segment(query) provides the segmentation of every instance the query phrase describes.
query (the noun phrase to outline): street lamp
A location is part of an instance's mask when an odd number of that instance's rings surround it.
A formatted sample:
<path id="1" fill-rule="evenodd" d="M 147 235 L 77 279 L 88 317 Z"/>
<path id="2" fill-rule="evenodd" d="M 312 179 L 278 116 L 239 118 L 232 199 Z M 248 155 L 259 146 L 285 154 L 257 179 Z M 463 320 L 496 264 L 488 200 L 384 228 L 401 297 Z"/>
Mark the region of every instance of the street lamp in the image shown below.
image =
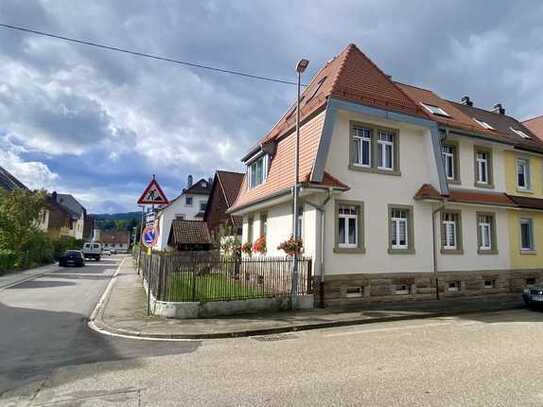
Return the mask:
<path id="1" fill-rule="evenodd" d="M 299 240 L 298 220 L 297 222 L 298 212 L 298 200 L 299 168 L 299 150 L 300 128 L 300 107 L 301 85 L 301 76 L 309 65 L 309 60 L 305 59 L 300 59 L 296 65 L 297 79 L 297 93 L 296 116 L 296 131 L 295 154 L 295 181 L 293 191 L 293 221 L 292 219 L 293 237 L 295 240 Z M 293 258 L 292 277 L 291 305 L 292 309 L 296 309 L 297 301 L 298 275 L 298 254 L 296 251 Z"/>

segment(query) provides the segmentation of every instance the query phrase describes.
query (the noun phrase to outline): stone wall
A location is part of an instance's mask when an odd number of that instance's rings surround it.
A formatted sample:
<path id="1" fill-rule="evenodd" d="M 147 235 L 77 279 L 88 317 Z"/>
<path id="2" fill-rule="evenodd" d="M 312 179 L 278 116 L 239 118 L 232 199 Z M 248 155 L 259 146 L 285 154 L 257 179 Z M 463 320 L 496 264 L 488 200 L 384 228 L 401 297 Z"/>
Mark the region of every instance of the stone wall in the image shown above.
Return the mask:
<path id="1" fill-rule="evenodd" d="M 427 300 L 436 299 L 436 282 L 434 273 L 393 273 L 377 274 L 355 274 L 326 276 L 322 285 L 323 293 L 322 297 L 324 306 L 387 302 Z M 522 289 L 531 283 L 543 283 L 543 269 L 532 269 L 528 270 L 497 270 L 450 272 L 438 272 L 438 289 L 440 298 L 485 296 L 495 294 L 520 293 Z"/>

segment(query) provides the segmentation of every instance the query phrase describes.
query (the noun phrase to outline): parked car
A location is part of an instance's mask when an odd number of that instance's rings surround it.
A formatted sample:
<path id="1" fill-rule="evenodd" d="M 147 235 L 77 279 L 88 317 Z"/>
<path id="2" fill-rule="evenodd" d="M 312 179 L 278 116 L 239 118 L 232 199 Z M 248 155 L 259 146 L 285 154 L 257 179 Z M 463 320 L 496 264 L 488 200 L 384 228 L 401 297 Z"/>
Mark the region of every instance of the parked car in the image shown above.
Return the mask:
<path id="1" fill-rule="evenodd" d="M 534 308 L 543 308 L 543 285 L 538 285 L 536 286 L 528 287 L 523 290 L 523 299 L 527 306 Z"/>
<path id="2" fill-rule="evenodd" d="M 102 244 L 97 242 L 86 242 L 88 243 L 84 243 L 82 251 L 85 258 L 91 258 L 97 261 L 100 261 L 102 252 Z"/>
<path id="3" fill-rule="evenodd" d="M 113 255 L 117 254 L 117 250 L 113 248 L 111 248 L 109 249 L 111 254 Z"/>
<path id="4" fill-rule="evenodd" d="M 78 250 L 67 250 L 62 256 L 59 260 L 59 267 L 72 266 L 82 267 L 85 265 L 85 261 L 84 256 L 82 252 Z"/>
<path id="5" fill-rule="evenodd" d="M 103 255 L 110 256 L 112 254 L 110 249 L 103 249 L 102 254 Z"/>

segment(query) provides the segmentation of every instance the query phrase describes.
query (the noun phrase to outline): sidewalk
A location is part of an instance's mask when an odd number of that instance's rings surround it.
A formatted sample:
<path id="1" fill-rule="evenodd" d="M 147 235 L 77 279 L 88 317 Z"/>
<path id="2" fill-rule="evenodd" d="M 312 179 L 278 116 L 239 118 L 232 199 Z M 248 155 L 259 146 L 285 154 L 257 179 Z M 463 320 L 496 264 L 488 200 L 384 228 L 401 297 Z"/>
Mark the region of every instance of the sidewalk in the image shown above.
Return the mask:
<path id="1" fill-rule="evenodd" d="M 374 304 L 349 310 L 328 308 L 308 311 L 261 314 L 205 319 L 177 320 L 146 316 L 146 296 L 132 263 L 132 259 L 127 258 L 122 265 L 117 276 L 112 283 L 110 290 L 97 310 L 89 325 L 107 333 L 149 338 L 188 339 L 207 339 L 271 334 L 292 331 L 380 322 L 416 319 L 484 312 L 489 312 L 523 307 L 521 295 L 504 295 L 481 298 L 462 298 L 451 300 L 433 301 L 405 304 Z"/>
<path id="2" fill-rule="evenodd" d="M 43 274 L 53 271 L 56 265 L 54 263 L 49 265 L 43 266 L 23 271 L 17 271 L 6 274 L 0 276 L 0 291 L 22 282 L 25 281 L 36 278 Z"/>

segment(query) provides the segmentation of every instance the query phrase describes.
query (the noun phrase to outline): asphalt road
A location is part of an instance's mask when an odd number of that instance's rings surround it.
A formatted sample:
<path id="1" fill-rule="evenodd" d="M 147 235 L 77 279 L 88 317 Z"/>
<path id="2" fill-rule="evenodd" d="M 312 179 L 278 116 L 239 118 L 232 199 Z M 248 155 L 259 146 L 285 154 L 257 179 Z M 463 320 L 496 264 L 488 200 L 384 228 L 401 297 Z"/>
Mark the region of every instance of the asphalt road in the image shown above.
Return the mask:
<path id="1" fill-rule="evenodd" d="M 88 268 L 81 272 L 70 269 L 41 278 L 32 284 L 0 292 L 0 300 L 4 303 L 1 313 L 0 373 L 13 388 L 0 397 L 0 405 L 63 406 L 287 406 L 295 405 L 325 406 L 543 406 L 543 313 L 523 309 L 486 314 L 475 314 L 433 319 L 384 323 L 309 331 L 262 337 L 172 342 L 138 342 L 94 335 L 85 328 L 83 318 L 88 315 L 115 266 L 113 260 L 103 268 Z M 4 337 L 4 326 L 10 327 L 7 341 Z"/>
<path id="2" fill-rule="evenodd" d="M 61 268 L 57 266 L 52 267 L 50 272 L 36 279 L 24 282 L 16 286 L 0 291 L 0 394 L 31 382 L 39 382 L 48 377 L 52 370 L 58 367 L 117 360 L 129 360 L 137 357 L 194 351 L 199 344 L 194 342 L 173 346 L 167 342 L 153 343 L 103 336 L 88 329 L 86 319 L 94 308 L 121 260 L 122 256 L 104 257 L 101 262 L 87 261 L 85 268 Z"/>

